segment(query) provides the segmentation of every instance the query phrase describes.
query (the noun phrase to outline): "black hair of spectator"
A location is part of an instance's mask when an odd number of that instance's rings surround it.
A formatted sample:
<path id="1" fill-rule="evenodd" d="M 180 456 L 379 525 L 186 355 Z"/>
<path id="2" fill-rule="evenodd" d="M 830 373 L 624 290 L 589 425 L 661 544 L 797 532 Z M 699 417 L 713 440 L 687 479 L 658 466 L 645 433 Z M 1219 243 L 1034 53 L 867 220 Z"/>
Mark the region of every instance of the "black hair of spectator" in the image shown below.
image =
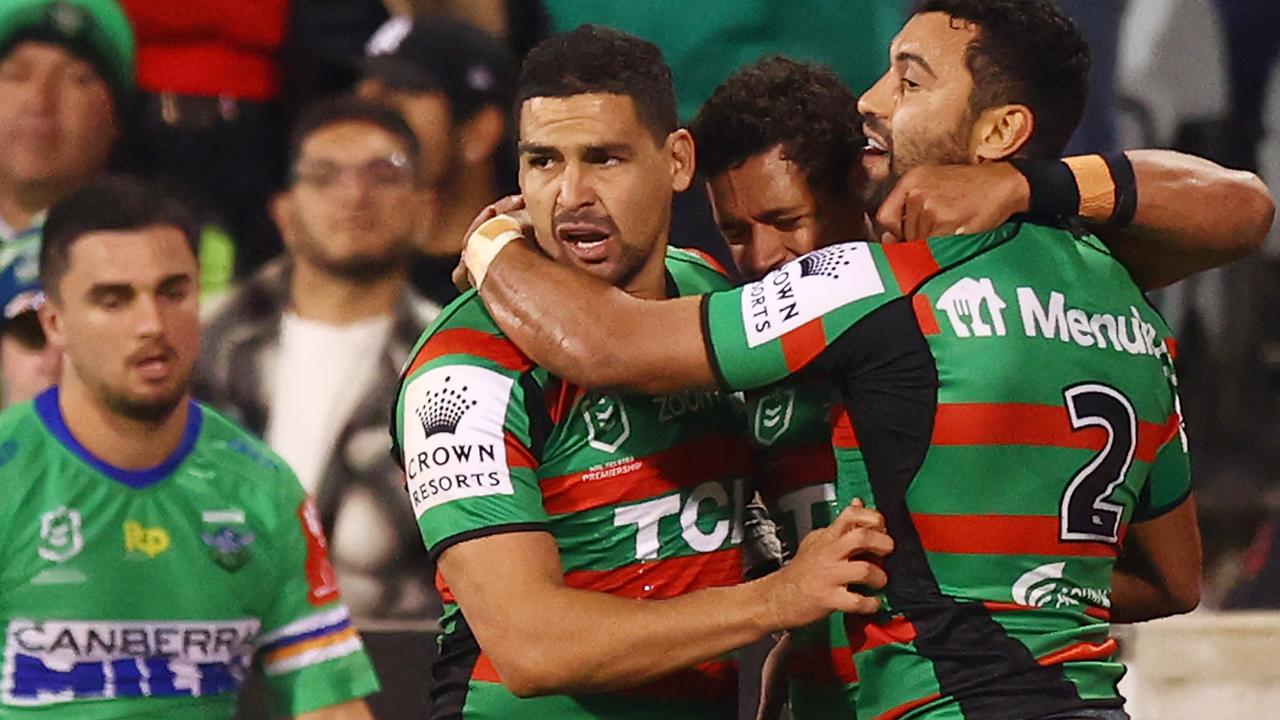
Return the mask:
<path id="1" fill-rule="evenodd" d="M 974 82 L 969 109 L 975 115 L 988 108 L 1005 104 L 1024 104 L 1032 110 L 1035 122 L 1032 136 L 1020 154 L 1031 157 L 1050 158 L 1060 155 L 1082 118 L 1089 90 L 1090 54 L 1088 45 L 1077 25 L 1049 0 L 925 0 L 917 6 L 916 13 L 939 12 L 976 25 L 979 32 L 967 49 L 966 63 Z"/>
<path id="2" fill-rule="evenodd" d="M 660 145 L 677 126 L 676 102 L 671 71 L 658 47 L 652 43 L 629 34 L 597 25 L 585 24 L 573 30 L 551 36 L 530 50 L 522 65 L 517 85 L 516 118 L 520 116 L 520 108 L 526 100 L 539 97 L 560 98 L 592 93 L 622 95 L 632 99 L 639 118 Z"/>
<path id="3" fill-rule="evenodd" d="M 416 169 L 420 146 L 416 135 L 398 111 L 388 105 L 360 98 L 350 94 L 341 94 L 316 101 L 303 109 L 292 127 L 289 144 L 290 185 L 294 179 L 292 170 L 300 158 L 302 146 L 313 133 L 336 124 L 349 122 L 369 124 L 383 130 L 403 143 L 407 152 L 407 161 Z"/>
<path id="4" fill-rule="evenodd" d="M 742 67 L 716 88 L 690 125 L 697 150 L 697 167 L 704 177 L 711 178 L 739 166 L 750 158 L 781 144 L 784 157 L 797 164 L 813 193 L 832 198 L 848 197 L 850 176 L 864 143 L 856 96 L 831 69 L 774 55 Z"/>
<path id="5" fill-rule="evenodd" d="M 69 267 L 71 248 L 84 235 L 95 232 L 130 231 L 156 226 L 170 226 L 181 231 L 193 256 L 198 260 L 199 224 L 185 204 L 153 182 L 136 176 L 119 174 L 104 174 L 92 180 L 50 208 L 43 228 L 39 262 L 39 282 L 48 296 L 60 301 L 59 284 Z"/>

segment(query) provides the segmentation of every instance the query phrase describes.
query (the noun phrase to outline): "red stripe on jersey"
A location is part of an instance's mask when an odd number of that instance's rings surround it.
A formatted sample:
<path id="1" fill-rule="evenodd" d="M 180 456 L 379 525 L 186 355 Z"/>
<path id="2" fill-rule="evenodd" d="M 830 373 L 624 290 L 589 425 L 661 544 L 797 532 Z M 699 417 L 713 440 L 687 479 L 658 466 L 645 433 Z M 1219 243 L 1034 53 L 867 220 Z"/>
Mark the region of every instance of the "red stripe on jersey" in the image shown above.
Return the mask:
<path id="1" fill-rule="evenodd" d="M 894 616 L 887 623 L 877 624 L 860 615 L 846 614 L 844 618 L 846 631 L 849 640 L 850 650 L 854 654 L 867 651 L 892 643 L 904 644 L 912 642 L 916 636 L 916 628 L 905 616 Z"/>
<path id="2" fill-rule="evenodd" d="M 636 688 L 621 691 L 616 694 L 626 697 L 640 697 L 666 700 L 705 701 L 721 701 L 727 704 L 737 701 L 738 675 L 737 663 L 729 660 L 713 660 L 704 662 L 687 669 L 679 671 L 656 681 Z"/>
<path id="3" fill-rule="evenodd" d="M 712 435 L 618 465 L 544 479 L 540 483 L 545 511 L 554 515 L 578 512 L 614 504 L 647 499 L 678 491 L 682 487 L 691 487 L 703 482 L 744 476 L 751 467 L 751 448 L 744 437 Z"/>
<path id="4" fill-rule="evenodd" d="M 1060 406 L 1008 403 L 955 403 L 938 405 L 932 440 L 933 445 L 1019 445 L 1048 446 L 1099 451 L 1105 446 L 1107 437 L 1105 429 L 1094 426 L 1073 430 L 1066 406 Z M 1139 420 L 1136 459 L 1149 463 L 1153 461 L 1158 450 L 1177 428 L 1176 418 L 1172 418 L 1163 425 Z"/>
<path id="5" fill-rule="evenodd" d="M 442 574 L 437 570 L 435 573 L 435 584 L 441 599 L 442 603 L 451 604 L 456 604 L 456 599 L 444 578 Z"/>
<path id="6" fill-rule="evenodd" d="M 941 331 L 931 300 L 928 296 L 922 293 L 918 293 L 912 297 L 912 304 L 918 325 L 923 335 L 928 336 L 938 335 Z"/>
<path id="7" fill-rule="evenodd" d="M 537 467 L 537 462 L 532 453 L 515 435 L 508 431 L 504 432 L 505 446 L 507 454 L 507 467 L 522 467 L 531 469 Z"/>
<path id="8" fill-rule="evenodd" d="M 1071 662 L 1103 661 L 1109 659 L 1116 651 L 1119 643 L 1113 638 L 1107 638 L 1104 642 L 1097 644 L 1082 642 L 1071 645 L 1036 659 L 1040 666 L 1048 666 Z"/>
<path id="9" fill-rule="evenodd" d="M 1008 602 L 998 602 L 989 601 L 981 603 L 989 612 L 1018 612 L 1039 610 L 1041 608 Z M 1082 611 L 1085 615 L 1105 621 L 1110 621 L 1110 611 L 1105 608 L 1101 608 L 1090 606 L 1085 606 Z"/>
<path id="10" fill-rule="evenodd" d="M 852 651 L 848 648 L 803 648 L 795 652 L 788 661 L 788 674 L 806 679 L 813 682 L 828 684 L 853 684 L 859 682 L 852 656 Z"/>
<path id="11" fill-rule="evenodd" d="M 859 447 L 859 442 L 846 407 L 841 404 L 833 404 L 831 416 L 832 434 L 832 446 L 837 448 L 855 449 Z"/>
<path id="12" fill-rule="evenodd" d="M 500 683 L 501 680 L 489 657 L 481 650 L 477 657 L 471 673 L 471 679 L 484 682 Z"/>
<path id="13" fill-rule="evenodd" d="M 1178 346 L 1176 338 L 1172 337 L 1165 338 L 1166 345 L 1171 360 L 1176 360 L 1178 353 Z"/>
<path id="14" fill-rule="evenodd" d="M 909 712 L 917 708 L 941 698 L 940 694 L 935 693 L 900 705 L 875 717 L 874 720 L 897 720 L 905 715 Z"/>
<path id="15" fill-rule="evenodd" d="M 805 445 L 769 453 L 760 477 L 762 494 L 768 502 L 775 502 L 781 496 L 799 489 L 833 481 L 836 475 L 836 467 L 831 445 L 827 443 Z"/>
<path id="16" fill-rule="evenodd" d="M 1060 521 L 1058 516 L 972 515 L 943 515 L 912 513 L 912 520 L 917 530 L 924 549 L 931 552 L 963 554 L 1010 555 L 1040 555 L 1082 557 L 1115 557 L 1119 546 L 1098 542 L 1064 542 L 1059 539 Z"/>
<path id="17" fill-rule="evenodd" d="M 681 251 L 693 254 L 725 278 L 729 278 L 729 274 L 725 267 L 715 258 L 709 254 L 696 248 L 688 247 L 680 247 Z"/>
<path id="18" fill-rule="evenodd" d="M 938 272 L 940 268 L 927 243 L 923 241 L 918 241 L 883 245 L 883 251 L 903 294 L 910 293 L 928 277 Z"/>
<path id="19" fill-rule="evenodd" d="M 576 402 L 586 391 L 582 388 L 571 385 L 557 378 L 552 378 L 546 389 L 545 403 L 552 423 L 558 425 L 568 413 Z"/>
<path id="20" fill-rule="evenodd" d="M 742 581 L 741 552 L 737 547 L 717 551 L 659 560 L 644 561 L 613 569 L 603 570 L 582 570 L 566 573 L 564 577 L 566 585 L 578 589 L 596 591 L 629 598 L 664 599 L 682 595 L 697 589 L 735 585 Z"/>
<path id="21" fill-rule="evenodd" d="M 821 317 L 809 321 L 782 336 L 780 341 L 785 360 L 790 371 L 797 371 L 805 366 L 826 347 L 826 336 Z"/>
<path id="22" fill-rule="evenodd" d="M 412 375 L 416 370 L 432 360 L 446 355 L 457 354 L 465 354 L 485 358 L 507 369 L 518 372 L 522 372 L 532 367 L 532 361 L 508 340 L 480 331 L 467 328 L 454 328 L 441 331 L 432 336 L 417 353 L 405 376 Z"/>

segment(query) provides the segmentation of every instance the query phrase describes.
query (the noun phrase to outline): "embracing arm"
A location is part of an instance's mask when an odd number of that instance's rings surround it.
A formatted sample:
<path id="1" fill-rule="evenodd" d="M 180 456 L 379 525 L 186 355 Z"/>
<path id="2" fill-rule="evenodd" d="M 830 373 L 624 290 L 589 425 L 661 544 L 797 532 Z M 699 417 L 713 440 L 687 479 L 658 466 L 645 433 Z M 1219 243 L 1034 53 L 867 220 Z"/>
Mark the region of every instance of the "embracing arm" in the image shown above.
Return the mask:
<path id="1" fill-rule="evenodd" d="M 1130 525 L 1123 550 L 1117 562 L 1112 579 L 1112 621 L 1124 623 L 1144 621 L 1191 611 L 1199 604 L 1202 567 L 1202 552 L 1194 498 L 1190 496 L 1179 505 L 1160 517 Z"/>
<path id="2" fill-rule="evenodd" d="M 849 559 L 855 552 L 885 556 L 893 548 L 877 512 L 850 506 L 829 529 L 815 533 L 787 569 L 742 585 L 704 589 L 666 600 L 637 600 L 565 586 L 557 548 L 551 536 L 542 532 L 507 533 L 468 540 L 443 551 L 438 566 L 504 685 L 518 696 L 608 691 L 640 685 L 754 642 L 770 632 L 815 621 L 832 611 L 868 613 L 879 607 L 876 600 L 848 591 L 849 583 L 864 583 L 876 589 L 886 581 L 883 572 L 871 562 Z"/>
<path id="3" fill-rule="evenodd" d="M 694 387 L 714 387 L 715 380 L 704 344 L 699 297 L 689 297 L 663 301 L 640 300 L 585 273 L 554 263 L 524 241 L 513 241 L 503 248 L 489 266 L 478 293 L 492 316 L 506 335 L 539 365 L 572 383 L 590 388 L 621 387 L 651 395 Z"/>
<path id="4" fill-rule="evenodd" d="M 364 700 L 354 700 L 347 702 L 319 709 L 298 715 L 295 720 L 373 720 L 373 716 Z"/>

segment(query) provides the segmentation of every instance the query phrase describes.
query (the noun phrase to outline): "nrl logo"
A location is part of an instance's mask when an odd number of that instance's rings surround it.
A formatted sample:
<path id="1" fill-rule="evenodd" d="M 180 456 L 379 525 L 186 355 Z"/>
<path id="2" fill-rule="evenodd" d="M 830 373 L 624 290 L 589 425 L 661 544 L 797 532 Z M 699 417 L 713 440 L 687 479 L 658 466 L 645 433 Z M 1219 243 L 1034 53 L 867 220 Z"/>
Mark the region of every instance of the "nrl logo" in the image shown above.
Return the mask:
<path id="1" fill-rule="evenodd" d="M 622 403 L 613 395 L 588 395 L 582 402 L 582 413 L 587 426 L 589 445 L 604 452 L 615 452 L 618 448 L 630 435 L 629 419 Z"/>
<path id="2" fill-rule="evenodd" d="M 452 376 L 446 376 L 441 389 L 429 391 L 426 395 L 426 404 L 418 407 L 415 411 L 421 421 L 426 439 L 438 433 L 456 433 L 458 426 L 466 412 L 478 403 L 464 395 L 469 388 L 465 385 L 458 389 L 451 388 Z"/>
<path id="3" fill-rule="evenodd" d="M 757 399 L 753 420 L 753 434 L 759 443 L 766 446 L 774 444 L 789 428 L 794 410 L 795 390 L 788 388 L 779 388 Z"/>
<path id="4" fill-rule="evenodd" d="M 78 510 L 61 507 L 42 514 L 40 531 L 41 543 L 37 550 L 38 555 L 45 560 L 61 563 L 79 554 L 84 546 L 81 515 Z"/>

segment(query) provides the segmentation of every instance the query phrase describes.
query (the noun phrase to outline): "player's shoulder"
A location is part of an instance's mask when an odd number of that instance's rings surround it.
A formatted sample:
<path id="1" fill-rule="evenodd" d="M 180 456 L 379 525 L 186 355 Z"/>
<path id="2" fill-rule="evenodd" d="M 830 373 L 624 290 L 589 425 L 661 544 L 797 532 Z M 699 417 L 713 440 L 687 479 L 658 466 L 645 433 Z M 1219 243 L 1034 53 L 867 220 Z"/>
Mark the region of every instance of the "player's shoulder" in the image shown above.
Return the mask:
<path id="1" fill-rule="evenodd" d="M 401 376 L 407 380 L 425 369 L 442 365 L 464 365 L 484 367 L 505 374 L 517 374 L 533 368 L 532 362 L 497 326 L 474 290 L 468 290 L 445 307 L 422 335 L 407 360 Z"/>
<path id="2" fill-rule="evenodd" d="M 261 440 L 215 409 L 202 403 L 197 402 L 201 417 L 200 433 L 192 452 L 212 466 L 220 469 L 227 475 L 234 475 L 238 480 L 245 477 L 253 477 L 265 482 L 296 482 L 286 462 Z"/>
<path id="3" fill-rule="evenodd" d="M 44 465 L 39 459 L 49 448 L 55 442 L 36 410 L 34 401 L 26 401 L 9 407 L 0 413 L 0 474 L 10 476 L 14 474 L 5 471 L 15 468 L 19 469 L 18 476 L 27 477 L 32 475 L 24 469 L 32 464 L 24 461 L 34 459 L 35 465 Z"/>
<path id="4" fill-rule="evenodd" d="M 731 287 L 730 276 L 726 268 L 710 255 L 697 249 L 668 246 L 664 259 L 665 266 L 681 295 L 691 295 L 702 294 Z"/>

